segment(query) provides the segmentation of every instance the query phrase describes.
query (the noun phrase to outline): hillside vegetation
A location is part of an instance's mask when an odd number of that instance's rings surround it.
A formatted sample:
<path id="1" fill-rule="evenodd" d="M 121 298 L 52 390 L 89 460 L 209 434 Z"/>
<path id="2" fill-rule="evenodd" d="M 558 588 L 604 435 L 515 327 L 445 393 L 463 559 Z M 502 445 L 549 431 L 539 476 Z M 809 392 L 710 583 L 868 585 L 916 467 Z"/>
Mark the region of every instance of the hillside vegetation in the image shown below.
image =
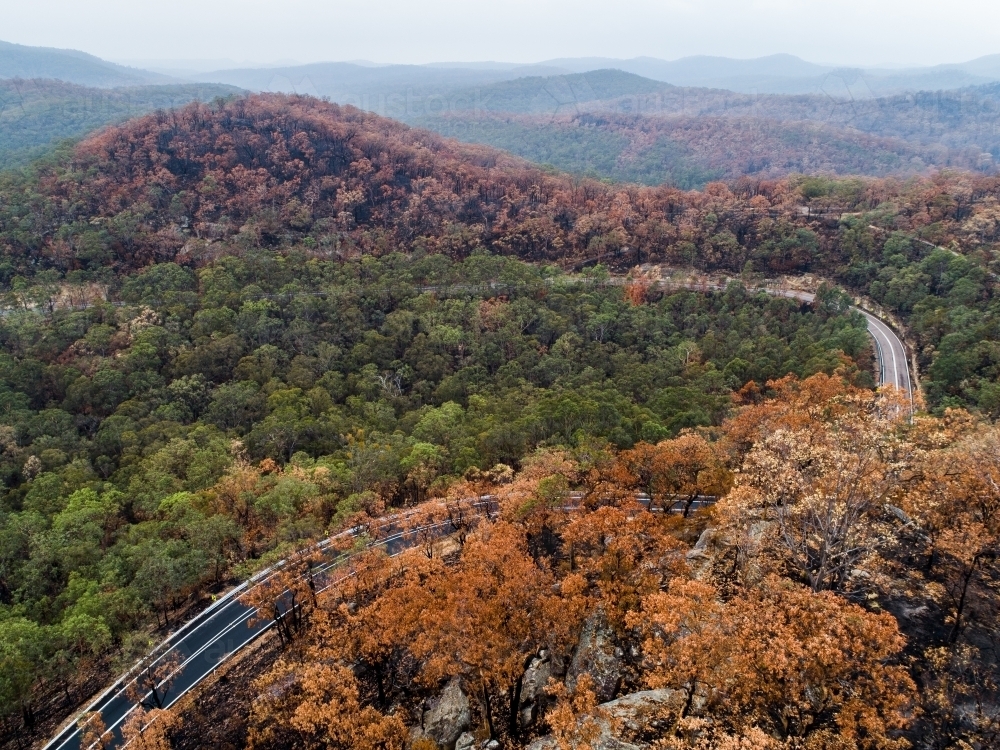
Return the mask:
<path id="1" fill-rule="evenodd" d="M 575 114 L 581 106 L 593 105 L 599 107 L 605 102 L 627 97 L 646 97 L 677 88 L 671 85 L 614 69 L 607 69 L 575 74 L 554 76 L 527 76 L 451 93 L 446 101 L 446 111 L 499 112 L 509 114 L 542 114 L 546 115 Z M 411 112 L 400 112 L 404 120 Z"/>
<path id="2" fill-rule="evenodd" d="M 422 118 L 413 122 L 446 136 L 500 148 L 537 163 L 596 179 L 652 185 L 667 184 L 684 190 L 703 189 L 709 182 L 751 175 L 758 178 L 776 178 L 798 173 L 886 175 L 913 175 L 926 172 L 930 165 L 972 169 L 981 162 L 980 152 L 950 153 L 943 149 L 926 149 L 898 139 L 878 137 L 812 122 L 790 122 L 752 118 L 743 119 L 709 116 L 658 118 L 584 113 L 571 117 L 544 118 L 497 116 Z"/>
<path id="3" fill-rule="evenodd" d="M 910 182 L 812 179 L 789 181 L 742 180 L 731 187 L 715 183 L 699 194 L 670 188 L 616 187 L 549 174 L 497 151 L 457 144 L 376 116 L 307 98 L 271 95 L 150 115 L 93 137 L 68 156 L 0 180 L 0 283 L 29 285 L 43 268 L 49 279 L 107 281 L 155 262 L 205 263 L 226 254 L 297 246 L 320 257 L 347 259 L 399 251 L 441 253 L 460 260 L 478 249 L 544 263 L 656 261 L 741 274 L 820 273 L 874 299 L 909 322 L 930 406 L 975 404 L 991 413 L 1000 407 L 996 375 L 993 291 L 1000 226 L 996 206 L 998 178 L 948 174 Z"/>
<path id="4" fill-rule="evenodd" d="M 996 84 L 956 91 L 911 93 L 856 101 L 817 95 L 749 95 L 714 89 L 681 88 L 613 70 L 566 76 L 525 78 L 461 92 L 439 99 L 386 102 L 385 113 L 460 140 L 502 148 L 530 160 L 588 176 L 653 185 L 665 183 L 686 189 L 701 188 L 714 178 L 732 180 L 746 174 L 774 178 L 796 173 L 815 174 L 916 175 L 938 167 L 993 173 L 1000 155 L 1000 142 L 993 126 L 999 107 Z"/>
<path id="5" fill-rule="evenodd" d="M 545 274 L 519 261 L 477 254 L 457 264 L 440 255 L 346 263 L 254 252 L 241 259 L 226 257 L 196 273 L 173 264 L 159 264 L 123 282 L 120 308 L 101 304 L 82 312 L 16 313 L 0 322 L 4 451 L 1 469 L 6 490 L 0 511 L 0 638 L 20 632 L 33 656 L 12 673 L 3 705 L 33 721 L 32 685 L 44 679 L 75 694 L 87 687 L 77 679 L 112 642 L 119 643 L 150 616 L 168 625 L 180 605 L 306 539 L 315 538 L 355 513 L 416 502 L 470 470 L 517 464 L 537 446 L 608 441 L 623 447 L 676 434 L 685 427 L 716 424 L 729 412 L 731 393 L 751 380 L 836 371 L 870 385 L 870 357 L 863 319 L 837 308 L 806 311 L 790 300 L 749 297 L 738 287 L 719 295 L 679 293 L 636 305 L 617 287 L 602 287 Z M 289 465 L 284 477 L 256 467 Z"/>
<path id="6" fill-rule="evenodd" d="M 0 702 L 10 743 L 41 736 L 154 637 L 228 584 L 345 526 L 357 527 L 407 504 L 430 509 L 488 492 L 500 498 L 499 518 L 400 560 L 366 559 L 352 587 L 313 601 L 254 690 L 261 700 L 227 706 L 224 721 L 196 710 L 163 719 L 144 741 L 265 747 L 425 747 L 456 742 L 428 732 L 423 717 L 445 689 L 465 695 L 473 741 L 569 748 L 613 734 L 648 747 L 900 748 L 920 742 L 988 747 L 996 736 L 995 665 L 996 436 L 988 420 L 1000 413 L 1000 340 L 995 285 L 1000 237 L 1000 179 L 956 173 L 907 181 L 810 178 L 710 183 L 703 192 L 607 184 L 548 173 L 514 157 L 312 98 L 269 95 L 198 104 L 133 120 L 0 178 L 0 282 L 3 286 L 0 369 Z M 749 294 L 739 282 L 718 293 L 666 292 L 639 274 L 613 285 L 607 271 L 655 261 L 757 280 L 784 273 L 825 276 L 898 315 L 918 357 L 927 414 L 910 421 L 907 401 L 871 392 L 873 361 L 865 327 L 844 293 L 823 284 L 813 305 Z M 611 702 L 645 689 L 660 691 L 648 715 L 620 723 Z M 653 496 L 654 509 L 722 497 L 715 510 L 675 518 L 634 505 L 637 490 Z M 586 642 L 621 657 L 608 672 Z M 566 511 L 567 498 L 583 497 L 579 515 Z"/>
<path id="7" fill-rule="evenodd" d="M 708 441 L 695 433 L 622 452 L 597 448 L 540 451 L 524 461 L 521 472 L 501 480 L 476 477 L 455 487 L 425 518 L 461 518 L 463 499 L 487 493 L 499 500 L 498 519 L 460 528 L 451 549 L 423 546 L 393 560 L 376 551 L 357 559 L 343 583 L 304 606 L 307 613 L 277 662 L 258 681 L 227 735 L 191 711 L 192 730 L 254 747 L 412 748 L 505 746 L 549 750 L 577 748 L 874 749 L 991 747 L 999 737 L 992 653 L 995 565 L 971 562 L 996 544 L 995 493 L 997 429 L 967 421 L 921 419 L 910 426 L 898 405 L 824 376 L 775 383 L 769 398 L 747 404 Z M 633 500 L 639 489 L 664 502 L 730 487 L 723 500 L 697 520 L 649 512 Z M 580 508 L 566 510 L 567 491 L 578 492 Z"/>
<path id="8" fill-rule="evenodd" d="M 156 109 L 171 109 L 194 100 L 207 101 L 236 94 L 240 91 L 227 86 L 198 84 L 180 85 L 158 85 L 104 89 L 83 87 L 55 80 L 14 78 L 0 81 L 0 170 L 26 164 L 55 147 L 63 140 L 80 138 L 106 125 L 120 122 Z"/>
<path id="9" fill-rule="evenodd" d="M 915 145 L 961 149 L 972 145 L 997 157 L 998 136 L 993 125 L 1000 103 L 1000 83 L 952 90 L 911 92 L 888 96 L 854 99 L 828 95 L 747 94 L 721 89 L 674 86 L 616 70 L 598 70 L 583 74 L 522 78 L 462 91 L 436 103 L 437 114 L 470 116 L 491 113 L 555 116 L 571 116 L 584 113 L 652 117 L 719 117 L 739 120 L 756 119 L 775 122 L 811 122 L 858 131 L 877 136 L 901 138 Z M 409 104 L 413 109 L 386 112 L 391 116 L 407 119 L 435 113 L 418 110 L 419 102 Z"/>
<path id="10" fill-rule="evenodd" d="M 942 92 L 927 92 L 854 100 L 823 95 L 750 95 L 715 89 L 678 87 L 618 70 L 596 70 L 580 74 L 515 77 L 518 71 L 427 69 L 417 66 L 362 68 L 344 63 L 324 65 L 300 74 L 299 84 L 285 86 L 277 71 L 248 71 L 254 76 L 269 75 L 272 84 L 247 82 L 247 88 L 296 88 L 315 95 L 317 75 L 360 76 L 356 85 L 396 86 L 400 91 L 360 95 L 345 82 L 331 97 L 461 140 L 501 148 L 535 162 L 592 178 L 699 189 L 714 179 L 734 180 L 745 174 L 774 179 L 793 174 L 919 175 L 937 167 L 992 173 L 1000 150 L 993 124 L 997 116 L 997 85 Z M 101 126 L 143 112 L 236 93 L 239 89 L 213 84 L 84 90 L 53 80 L 15 80 L 0 81 L 0 119 L 5 125 L 0 145 L 0 168 L 25 163 L 63 138 L 75 138 Z"/>

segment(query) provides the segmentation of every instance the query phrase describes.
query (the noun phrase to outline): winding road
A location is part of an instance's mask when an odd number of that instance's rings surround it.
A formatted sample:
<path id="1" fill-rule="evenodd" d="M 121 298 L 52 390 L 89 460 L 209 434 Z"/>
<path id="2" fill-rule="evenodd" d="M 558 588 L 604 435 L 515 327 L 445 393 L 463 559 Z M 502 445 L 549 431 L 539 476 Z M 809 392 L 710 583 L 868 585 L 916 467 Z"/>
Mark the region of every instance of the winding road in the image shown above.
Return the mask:
<path id="1" fill-rule="evenodd" d="M 157 659 L 176 658 L 179 664 L 172 676 L 164 707 L 172 705 L 239 651 L 273 626 L 273 620 L 258 619 L 256 610 L 240 600 L 251 588 L 264 582 L 281 567 L 281 563 L 255 576 L 223 596 L 172 634 L 159 646 Z M 907 393 L 912 405 L 913 393 L 905 346 L 889 325 L 863 310 L 858 310 L 868 320 L 868 330 L 873 339 L 880 370 L 879 385 L 894 385 Z M 449 521 L 411 528 L 406 525 L 407 513 L 385 518 L 369 547 L 383 547 L 391 557 L 416 545 L 428 532 L 443 536 L 454 530 Z M 113 745 L 121 745 L 121 726 L 135 705 L 128 693 L 128 676 L 119 679 L 80 713 L 100 712 L 106 728 L 114 734 Z M 44 750 L 80 750 L 81 735 L 75 722 L 67 725 L 44 746 Z M 323 565 L 313 572 L 322 592 L 342 580 L 331 575 L 346 560 L 343 555 L 331 552 Z M 322 550 L 335 550 L 337 542 L 349 537 L 360 538 L 368 529 L 351 529 L 326 540 L 319 545 Z M 812 303 L 815 297 L 809 292 L 791 290 L 765 289 L 767 293 Z M 482 498 L 471 505 L 480 518 L 491 514 L 492 499 Z M 713 288 L 700 285 L 696 289 Z"/>
<path id="2" fill-rule="evenodd" d="M 911 413 L 913 409 L 913 387 L 905 345 L 899 337 L 887 323 L 874 315 L 857 307 L 851 308 L 865 317 L 869 333 L 872 338 L 879 369 L 879 386 L 892 385 L 905 393 L 911 404 Z M 768 288 L 763 290 L 769 294 L 787 297 L 811 303 L 815 300 L 815 295 L 809 292 Z"/>
<path id="3" fill-rule="evenodd" d="M 868 330 L 875 342 L 877 357 L 880 368 L 880 385 L 893 385 L 907 393 L 912 406 L 913 398 L 913 389 L 905 346 L 892 329 L 880 319 L 865 311 L 859 310 L 868 322 Z"/>

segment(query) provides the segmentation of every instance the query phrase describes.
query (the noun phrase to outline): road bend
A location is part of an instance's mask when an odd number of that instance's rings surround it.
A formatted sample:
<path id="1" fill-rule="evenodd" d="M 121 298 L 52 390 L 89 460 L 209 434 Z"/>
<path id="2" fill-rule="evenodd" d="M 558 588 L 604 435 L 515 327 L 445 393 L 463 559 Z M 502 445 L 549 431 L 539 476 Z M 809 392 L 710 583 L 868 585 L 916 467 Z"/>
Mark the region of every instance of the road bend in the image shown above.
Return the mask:
<path id="1" fill-rule="evenodd" d="M 862 309 L 855 307 L 851 308 L 866 318 L 868 334 L 872 337 L 879 371 L 879 386 L 891 385 L 904 392 L 909 401 L 911 414 L 913 410 L 913 384 L 905 345 L 897 334 L 885 321 Z M 762 291 L 775 296 L 782 296 L 810 303 L 815 300 L 815 294 L 803 291 L 767 288 Z"/>

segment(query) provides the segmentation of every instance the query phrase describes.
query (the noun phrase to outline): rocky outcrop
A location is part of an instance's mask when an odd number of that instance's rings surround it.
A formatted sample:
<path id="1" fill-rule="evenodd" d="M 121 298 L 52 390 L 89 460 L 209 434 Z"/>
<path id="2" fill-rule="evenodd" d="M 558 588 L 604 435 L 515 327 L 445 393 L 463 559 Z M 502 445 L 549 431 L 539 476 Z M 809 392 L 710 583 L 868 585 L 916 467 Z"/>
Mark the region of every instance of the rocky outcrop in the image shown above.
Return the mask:
<path id="1" fill-rule="evenodd" d="M 590 746 L 591 750 L 645 750 L 649 746 L 632 744 L 602 733 L 602 735 L 591 741 Z M 559 750 L 559 745 L 557 741 L 550 736 L 545 736 L 537 739 L 528 745 L 527 750 Z"/>
<path id="2" fill-rule="evenodd" d="M 702 580 L 710 576 L 716 559 L 720 557 L 726 545 L 721 532 L 715 528 L 709 527 L 703 531 L 694 547 L 686 555 L 686 560 L 691 569 L 692 576 L 696 579 Z"/>
<path id="3" fill-rule="evenodd" d="M 461 735 L 455 745 L 455 750 L 500 750 L 500 743 L 495 740 L 484 740 L 477 743 L 475 736 L 467 732 Z"/>
<path id="4" fill-rule="evenodd" d="M 683 710 L 686 698 L 685 691 L 667 689 L 659 689 L 628 694 L 600 706 L 616 735 L 638 738 L 659 734 L 660 730 L 668 726 Z"/>
<path id="5" fill-rule="evenodd" d="M 547 696 L 544 690 L 553 673 L 553 664 L 548 651 L 542 650 L 530 663 L 522 680 L 521 701 L 519 707 L 521 728 L 527 728 L 531 726 L 544 714 L 547 707 Z"/>
<path id="6" fill-rule="evenodd" d="M 698 580 L 708 580 L 717 572 L 731 573 L 738 564 L 743 581 L 757 581 L 765 574 L 760 565 L 760 551 L 769 547 L 774 542 L 771 538 L 776 529 L 775 522 L 768 520 L 759 520 L 744 528 L 741 532 L 727 531 L 712 527 L 705 528 L 694 547 L 687 553 L 686 558 L 693 577 Z"/>
<path id="7" fill-rule="evenodd" d="M 600 727 L 600 734 L 591 744 L 592 750 L 644 750 L 650 747 L 649 741 L 661 733 L 677 716 L 684 706 L 685 696 L 684 691 L 662 689 L 633 693 L 602 704 L 597 713 L 597 720 Z M 528 750 L 558 750 L 558 743 L 553 737 L 547 736 L 535 740 L 528 746 Z"/>
<path id="8" fill-rule="evenodd" d="M 602 612 L 597 611 L 586 620 L 582 629 L 579 643 L 573 655 L 566 677 L 566 685 L 570 690 L 574 689 L 577 681 L 582 674 L 586 673 L 592 678 L 598 701 L 605 702 L 611 700 L 620 688 L 623 674 L 623 650 L 617 645 L 614 633 Z"/>
<path id="9" fill-rule="evenodd" d="M 458 677 L 449 682 L 440 696 L 432 702 L 422 713 L 420 725 L 414 728 L 412 739 L 428 738 L 447 750 L 456 750 L 457 742 L 471 726 L 471 713 L 469 700 L 463 691 Z"/>

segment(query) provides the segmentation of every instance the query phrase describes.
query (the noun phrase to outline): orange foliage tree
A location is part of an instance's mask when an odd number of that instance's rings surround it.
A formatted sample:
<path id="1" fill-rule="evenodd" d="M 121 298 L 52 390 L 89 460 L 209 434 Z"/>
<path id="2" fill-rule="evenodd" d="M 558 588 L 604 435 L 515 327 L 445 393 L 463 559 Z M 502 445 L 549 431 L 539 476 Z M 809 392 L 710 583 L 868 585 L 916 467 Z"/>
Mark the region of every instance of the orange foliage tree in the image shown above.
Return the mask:
<path id="1" fill-rule="evenodd" d="M 818 593 L 772 576 L 761 585 L 724 604 L 710 585 L 694 581 L 675 580 L 667 591 L 647 596 L 641 610 L 630 615 L 630 622 L 646 634 L 644 649 L 650 664 L 647 680 L 651 687 L 682 690 L 686 697 L 674 727 L 683 730 L 682 720 L 696 707 L 739 734 L 759 727 L 776 737 L 803 741 L 806 747 L 846 747 L 890 749 L 908 746 L 897 734 L 908 722 L 916 688 L 904 668 L 888 663 L 899 656 L 905 642 L 890 614 L 875 615 L 828 592 Z"/>
<path id="2" fill-rule="evenodd" d="M 403 750 L 407 734 L 404 717 L 398 714 L 386 716 L 371 706 L 363 705 L 356 679 L 349 667 L 320 663 L 292 664 L 282 661 L 267 678 L 262 695 L 253 707 L 248 748 L 269 748 L 284 745 L 306 748 L 325 748 L 329 750 Z"/>
<path id="3" fill-rule="evenodd" d="M 323 561 L 323 555 L 316 548 L 309 548 L 289 557 L 259 583 L 250 587 L 241 597 L 242 602 L 257 609 L 259 620 L 272 620 L 282 642 L 287 643 L 295 639 L 305 628 L 317 602 L 316 595 L 317 583 L 314 571 Z"/>
<path id="4" fill-rule="evenodd" d="M 925 574 L 942 586 L 949 626 L 947 641 L 954 644 L 970 620 L 995 618 L 995 605 L 989 605 L 991 587 L 996 585 L 1000 555 L 1000 429 L 951 417 L 931 437 L 931 445 L 919 467 L 906 500 L 906 508 L 911 514 L 919 532 L 915 541 L 923 541 L 926 547 Z"/>
<path id="5" fill-rule="evenodd" d="M 112 739 L 107 730 L 100 712 L 89 712 L 80 717 L 77 723 L 80 733 L 80 747 L 98 750 L 104 750 L 109 747 Z"/>
<path id="6" fill-rule="evenodd" d="M 908 411 L 896 394 L 878 394 L 837 386 L 835 379 L 816 376 L 800 383 L 784 384 L 798 389 L 790 403 L 750 406 L 728 426 L 730 444 L 738 445 L 749 439 L 734 489 L 719 505 L 719 514 L 748 541 L 746 547 L 765 559 L 779 550 L 777 562 L 816 591 L 827 589 L 843 590 L 852 584 L 851 575 L 892 542 L 899 523 L 887 507 L 901 501 L 903 473 L 910 471 L 914 448 L 905 435 Z"/>
<path id="7" fill-rule="evenodd" d="M 664 588 L 672 577 L 686 573 L 684 558 L 685 547 L 673 534 L 676 528 L 671 518 L 652 514 L 636 504 L 632 510 L 609 506 L 579 516 L 568 523 L 562 534 L 566 560 L 569 570 L 581 574 L 595 590 L 609 620 L 616 625 L 623 625 L 626 614 L 636 608 L 643 597 Z"/>
<path id="8" fill-rule="evenodd" d="M 170 739 L 171 732 L 180 727 L 181 719 L 171 711 L 155 708 L 148 711 L 137 705 L 131 712 L 122 724 L 122 735 L 123 741 L 127 746 L 136 750 L 170 750 L 172 746 Z"/>
<path id="9" fill-rule="evenodd" d="M 570 692 L 560 680 L 588 616 L 599 609 L 624 657 L 623 689 L 653 688 L 673 691 L 644 732 L 665 748 L 897 750 L 915 711 L 917 690 L 901 663 L 904 640 L 891 615 L 873 613 L 841 596 L 845 572 L 890 549 L 881 543 L 896 532 L 888 505 L 906 498 L 902 488 L 926 458 L 894 396 L 858 391 L 837 378 L 819 377 L 768 384 L 782 400 L 748 402 L 711 443 L 706 435 L 689 434 L 615 455 L 607 446 L 586 443 L 572 451 L 544 450 L 529 458 L 516 476 L 471 475 L 451 499 L 431 502 L 372 527 L 370 532 L 409 540 L 413 547 L 393 557 L 375 548 L 355 555 L 333 577 L 278 665 L 261 680 L 251 722 L 252 747 L 346 747 L 349 736 L 361 747 L 394 748 L 405 742 L 406 717 L 455 677 L 464 686 L 482 730 L 514 747 L 545 730 L 563 747 L 584 747 L 617 730 L 615 714 L 599 704 L 584 675 Z M 737 546 L 756 528 L 770 530 L 777 552 L 757 549 L 758 572 L 724 588 L 693 578 L 685 559 L 692 531 L 701 525 L 678 514 L 651 512 L 634 500 L 638 486 L 665 500 L 725 492 L 735 486 L 710 517 Z M 555 666 L 549 692 L 556 702 L 540 725 L 522 726 L 519 710 L 527 669 L 543 650 Z M 500 516 L 483 516 L 465 492 L 495 497 Z M 816 532 L 821 517 L 840 530 L 827 538 Z M 805 563 L 826 554 L 827 562 L 813 569 Z M 430 526 L 441 528 L 446 537 L 423 533 Z"/>
<path id="10" fill-rule="evenodd" d="M 726 468 L 717 447 L 696 433 L 685 433 L 677 438 L 663 441 L 655 445 L 640 443 L 633 448 L 622 452 L 620 459 L 629 473 L 633 475 L 636 485 L 649 496 L 651 509 L 659 506 L 665 511 L 680 505 L 686 518 L 695 502 L 706 497 L 716 498 L 726 493 L 732 481 L 731 474 Z"/>
<path id="11" fill-rule="evenodd" d="M 529 662 L 543 648 L 565 654 L 586 611 L 582 580 L 572 575 L 559 582 L 530 556 L 524 531 L 502 520 L 466 544 L 458 565 L 431 579 L 418 591 L 410 587 L 400 591 L 405 607 L 420 611 L 418 632 L 410 650 L 421 663 L 421 680 L 432 685 L 455 675 L 478 687 L 476 691 L 491 736 L 498 736 L 497 712 L 506 708 L 509 735 L 518 735 L 518 712 L 524 675 Z"/>
<path id="12" fill-rule="evenodd" d="M 172 650 L 166 653 L 156 652 L 139 661 L 126 676 L 128 687 L 127 691 L 130 698 L 140 709 L 156 710 L 164 708 L 177 671 L 181 663 L 181 655 L 176 651 Z"/>

